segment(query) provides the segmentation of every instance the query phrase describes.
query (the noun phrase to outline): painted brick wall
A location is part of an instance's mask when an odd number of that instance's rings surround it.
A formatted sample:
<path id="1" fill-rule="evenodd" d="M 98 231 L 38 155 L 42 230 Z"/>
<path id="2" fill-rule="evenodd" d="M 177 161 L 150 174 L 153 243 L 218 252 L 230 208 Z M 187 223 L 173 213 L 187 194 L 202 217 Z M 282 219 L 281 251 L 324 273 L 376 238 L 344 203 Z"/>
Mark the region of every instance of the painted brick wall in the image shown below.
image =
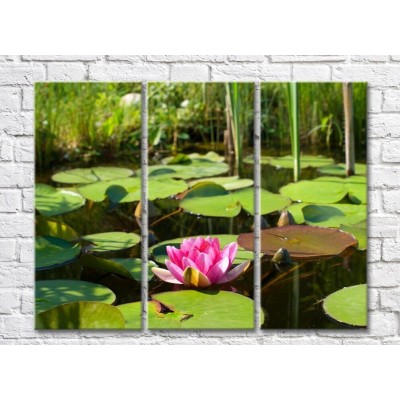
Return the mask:
<path id="1" fill-rule="evenodd" d="M 0 343 L 31 344 L 127 343 L 136 344 L 377 344 L 400 344 L 400 243 L 399 224 L 400 202 L 400 56 L 157 56 L 0 56 Z M 368 251 L 370 328 L 367 332 L 347 331 L 273 331 L 250 333 L 165 333 L 161 334 L 125 332 L 37 332 L 33 330 L 33 289 L 34 285 L 33 244 L 33 193 L 34 171 L 33 119 L 34 115 L 33 87 L 34 81 L 139 81 L 143 80 L 178 81 L 336 81 L 367 81 L 369 85 L 368 171 L 369 175 L 369 245 Z"/>

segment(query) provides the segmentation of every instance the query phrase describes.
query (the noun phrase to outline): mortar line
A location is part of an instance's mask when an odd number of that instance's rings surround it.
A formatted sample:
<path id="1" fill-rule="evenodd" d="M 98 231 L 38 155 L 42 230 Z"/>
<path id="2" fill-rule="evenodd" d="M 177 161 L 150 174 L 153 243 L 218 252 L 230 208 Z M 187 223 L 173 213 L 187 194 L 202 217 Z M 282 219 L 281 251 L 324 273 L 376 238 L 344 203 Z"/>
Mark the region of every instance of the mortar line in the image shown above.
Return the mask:
<path id="1" fill-rule="evenodd" d="M 147 82 L 142 82 L 141 97 L 141 123 L 142 127 L 141 132 L 141 219 L 141 254 L 142 262 L 141 299 L 142 303 L 141 307 L 142 311 L 142 318 L 141 316 L 142 327 L 141 331 L 146 334 L 147 330 L 147 310 L 148 282 L 148 211 L 148 87 Z"/>
<path id="2" fill-rule="evenodd" d="M 260 269 L 260 212 L 260 182 L 261 168 L 260 164 L 261 142 L 261 87 L 260 82 L 255 82 L 254 87 L 254 295 L 255 313 L 254 318 L 255 328 L 255 332 L 260 333 L 260 311 L 261 307 L 260 302 L 261 297 L 260 294 L 261 274 Z"/>

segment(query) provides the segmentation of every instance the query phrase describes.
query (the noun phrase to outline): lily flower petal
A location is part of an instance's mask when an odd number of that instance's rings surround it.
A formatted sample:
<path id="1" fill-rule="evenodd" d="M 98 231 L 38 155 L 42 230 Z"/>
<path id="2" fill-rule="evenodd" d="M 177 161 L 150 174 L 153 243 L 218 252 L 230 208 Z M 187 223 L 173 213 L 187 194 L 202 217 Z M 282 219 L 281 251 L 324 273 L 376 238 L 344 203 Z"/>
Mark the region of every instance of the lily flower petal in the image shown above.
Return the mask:
<path id="1" fill-rule="evenodd" d="M 250 261 L 246 261 L 241 264 L 237 266 L 232 269 L 224 276 L 217 282 L 220 283 L 224 283 L 229 282 L 235 279 L 241 274 L 246 271 L 250 264 Z"/>
<path id="2" fill-rule="evenodd" d="M 183 273 L 184 271 L 178 266 L 171 261 L 170 260 L 166 260 L 165 263 L 168 269 L 175 278 L 181 282 L 183 282 Z"/>
<path id="3" fill-rule="evenodd" d="M 169 283 L 178 284 L 182 284 L 184 283 L 178 280 L 173 276 L 169 270 L 164 269 L 156 267 L 152 267 L 151 271 L 162 280 Z"/>
<path id="4" fill-rule="evenodd" d="M 207 276 L 208 278 L 212 284 L 218 283 L 221 278 L 225 275 L 230 265 L 228 257 L 225 257 L 213 266 L 212 266 L 208 272 Z"/>
<path id="5" fill-rule="evenodd" d="M 207 276 L 197 269 L 189 267 L 184 271 L 183 277 L 184 281 L 184 284 L 188 286 L 201 287 L 207 287 L 211 285 L 211 283 Z"/>

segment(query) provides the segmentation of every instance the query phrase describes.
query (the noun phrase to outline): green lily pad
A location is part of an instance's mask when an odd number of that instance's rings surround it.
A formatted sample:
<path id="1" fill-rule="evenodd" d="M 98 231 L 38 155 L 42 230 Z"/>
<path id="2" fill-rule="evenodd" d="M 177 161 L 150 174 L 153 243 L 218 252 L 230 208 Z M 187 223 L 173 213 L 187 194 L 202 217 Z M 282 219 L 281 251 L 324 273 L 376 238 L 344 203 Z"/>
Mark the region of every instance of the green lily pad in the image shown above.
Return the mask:
<path id="1" fill-rule="evenodd" d="M 344 231 L 352 234 L 357 239 L 358 243 L 358 249 L 361 250 L 366 250 L 367 246 L 367 221 L 365 220 L 353 225 L 340 225 L 340 229 Z"/>
<path id="2" fill-rule="evenodd" d="M 62 172 L 57 173 L 52 176 L 52 180 L 56 182 L 70 184 L 86 184 L 93 183 L 99 181 L 107 181 L 131 176 L 134 172 L 131 170 L 126 168 L 110 167 L 96 167 L 92 168 L 83 168 L 73 169 Z"/>
<path id="3" fill-rule="evenodd" d="M 285 226 L 261 230 L 261 251 L 266 255 L 270 257 L 274 256 L 279 249 L 284 248 L 288 250 L 292 259 L 308 260 L 326 257 L 331 257 L 342 254 L 348 248 L 357 246 L 357 241 L 353 236 L 338 229 L 307 226 L 305 225 L 289 225 Z M 249 251 L 254 249 L 254 233 L 245 233 L 238 236 L 238 244 Z"/>
<path id="4" fill-rule="evenodd" d="M 61 305 L 40 313 L 36 317 L 35 329 L 125 329 L 126 327 L 124 316 L 118 308 L 104 303 L 80 301 Z"/>
<path id="5" fill-rule="evenodd" d="M 167 157 L 162 159 L 161 161 L 163 165 L 191 164 L 195 160 L 204 160 L 214 162 L 223 162 L 225 158 L 217 153 L 213 151 L 209 151 L 209 152 L 205 154 L 193 153 L 187 155 L 182 153 L 180 153 L 175 156 Z"/>
<path id="6" fill-rule="evenodd" d="M 193 181 L 189 182 L 189 186 L 192 187 L 199 183 L 205 182 L 218 184 L 228 191 L 235 190 L 252 186 L 254 184 L 253 180 L 249 179 L 239 179 L 239 176 L 233 176 L 229 177 L 214 177 L 198 179 Z"/>
<path id="7" fill-rule="evenodd" d="M 358 327 L 367 327 L 367 284 L 354 285 L 356 286 L 346 287 L 337 291 L 326 297 L 323 303 L 323 309 L 328 316 L 334 320 L 343 324 Z"/>
<path id="8" fill-rule="evenodd" d="M 212 162 L 205 160 L 195 159 L 197 160 L 192 160 L 192 163 L 188 165 L 156 165 L 148 167 L 149 178 L 165 178 L 167 177 L 187 180 L 188 179 L 217 176 L 228 172 L 229 168 L 228 164 L 220 162 Z"/>
<path id="9" fill-rule="evenodd" d="M 138 258 L 115 258 L 110 261 L 112 261 L 120 265 L 127 270 L 132 277 L 137 281 L 142 281 L 142 260 Z M 147 268 L 148 266 L 148 280 L 151 280 L 154 275 L 150 269 L 157 266 L 153 261 L 148 261 Z"/>
<path id="10" fill-rule="evenodd" d="M 309 225 L 325 227 L 339 227 L 343 224 L 349 225 L 353 225 L 366 219 L 367 213 L 366 205 L 340 204 L 324 205 L 305 205 L 302 209 L 304 217 L 304 221 Z"/>
<path id="11" fill-rule="evenodd" d="M 183 238 L 178 238 L 165 241 L 159 243 L 149 248 L 149 252 L 151 256 L 155 259 L 155 261 L 161 264 L 165 264 L 165 260 L 168 259 L 166 248 L 168 246 L 172 246 L 180 248 L 180 245 L 184 239 L 188 239 L 188 237 Z M 254 252 L 250 251 L 244 249 L 239 246 L 236 256 L 232 264 L 240 264 L 246 261 L 254 259 Z M 215 235 L 219 238 L 221 248 L 225 247 L 228 243 L 237 242 L 238 235 Z M 201 236 L 205 238 L 208 236 Z"/>
<path id="12" fill-rule="evenodd" d="M 180 207 L 186 211 L 194 214 L 215 217 L 235 217 L 240 213 L 241 207 L 238 201 L 233 194 L 228 192 L 221 186 L 213 183 L 204 182 L 198 184 L 188 192 L 180 203 Z"/>
<path id="13" fill-rule="evenodd" d="M 57 237 L 61 239 L 68 241 L 77 241 L 79 238 L 79 236 L 75 230 L 66 224 L 62 222 L 58 221 L 54 219 L 50 219 L 39 215 L 36 219 L 35 231 L 37 236 L 48 236 Z"/>
<path id="14" fill-rule="evenodd" d="M 345 176 L 346 174 L 346 165 L 342 163 L 337 164 L 324 166 L 322 166 L 319 170 L 319 172 L 326 175 L 334 175 Z M 367 166 L 366 164 L 356 163 L 355 166 L 355 173 L 358 175 L 366 175 L 367 170 Z"/>
<path id="15" fill-rule="evenodd" d="M 115 251 L 132 247 L 136 245 L 140 242 L 140 236 L 136 234 L 132 233 L 118 232 L 105 232 L 107 233 L 102 233 L 87 235 L 81 238 L 93 244 L 92 251 L 97 252 Z"/>
<path id="16" fill-rule="evenodd" d="M 42 215 L 49 216 L 54 216 L 70 212 L 80 208 L 85 204 L 85 200 L 82 196 L 71 189 L 63 188 L 57 189 L 45 184 L 36 184 L 35 189 L 35 207 Z"/>
<path id="17" fill-rule="evenodd" d="M 80 244 L 73 244 L 60 238 L 48 236 L 41 237 L 36 237 L 35 242 L 35 266 L 36 270 L 41 270 L 61 266 L 74 261 L 79 256 L 81 249 Z"/>
<path id="18" fill-rule="evenodd" d="M 115 294 L 108 288 L 94 283 L 77 280 L 45 280 L 43 281 L 36 281 L 35 289 L 36 307 L 36 312 L 39 313 L 62 304 L 80 301 L 91 301 L 100 302 L 108 304 L 112 304 L 116 298 Z"/>
<path id="19" fill-rule="evenodd" d="M 302 155 L 300 158 L 300 165 L 302 169 L 310 167 L 318 168 L 324 166 L 334 163 L 334 159 L 321 156 Z M 288 156 L 278 157 L 263 156 L 259 159 L 261 164 L 269 164 L 278 168 L 294 169 L 294 161 L 292 155 L 286 155 Z M 251 155 L 242 160 L 246 163 L 254 164 L 254 159 Z"/>
<path id="20" fill-rule="evenodd" d="M 291 183 L 285 186 L 281 187 L 280 192 L 282 195 L 288 197 L 294 201 L 299 201 L 311 203 L 325 203 L 330 204 L 335 203 L 343 199 L 347 193 L 347 189 L 344 184 L 336 182 L 331 182 L 312 180 L 314 181 L 300 181 L 296 183 Z"/>
<path id="21" fill-rule="evenodd" d="M 149 303 L 148 311 L 148 325 L 149 329 L 172 329 L 176 330 L 197 329 L 254 329 L 254 303 L 251 299 L 232 292 L 220 291 L 205 291 L 183 290 L 184 291 L 166 292 L 152 295 L 153 301 Z M 165 314 L 165 308 L 169 311 Z"/>
<path id="22" fill-rule="evenodd" d="M 116 307 L 123 315 L 125 320 L 126 329 L 132 329 L 137 330 L 141 329 L 141 318 L 142 306 L 141 302 L 134 302 L 132 303 L 128 303 L 120 305 Z"/>

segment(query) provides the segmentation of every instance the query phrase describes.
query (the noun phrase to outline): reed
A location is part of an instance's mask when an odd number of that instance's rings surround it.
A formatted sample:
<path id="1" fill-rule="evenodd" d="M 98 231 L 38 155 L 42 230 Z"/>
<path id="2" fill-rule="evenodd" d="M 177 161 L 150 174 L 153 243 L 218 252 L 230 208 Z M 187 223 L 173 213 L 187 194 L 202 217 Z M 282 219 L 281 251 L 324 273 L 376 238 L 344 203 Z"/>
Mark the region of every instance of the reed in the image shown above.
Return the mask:
<path id="1" fill-rule="evenodd" d="M 297 83 L 293 82 L 287 84 L 288 86 L 289 117 L 290 123 L 290 133 L 292 154 L 294 162 L 294 167 L 293 174 L 294 182 L 297 182 L 300 176 L 300 143 L 299 120 L 298 93 Z"/>

